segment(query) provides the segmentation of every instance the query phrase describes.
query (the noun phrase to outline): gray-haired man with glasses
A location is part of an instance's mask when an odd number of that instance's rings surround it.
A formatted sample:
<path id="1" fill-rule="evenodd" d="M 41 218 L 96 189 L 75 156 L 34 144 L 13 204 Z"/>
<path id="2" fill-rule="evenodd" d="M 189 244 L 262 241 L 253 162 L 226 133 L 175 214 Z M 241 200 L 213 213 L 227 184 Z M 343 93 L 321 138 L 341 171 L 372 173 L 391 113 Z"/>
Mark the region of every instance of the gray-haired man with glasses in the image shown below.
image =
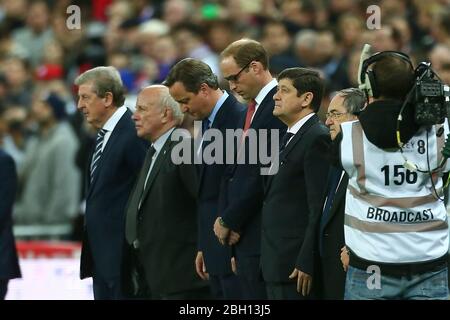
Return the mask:
<path id="1" fill-rule="evenodd" d="M 361 90 L 354 88 L 347 88 L 349 89 L 344 89 L 338 92 L 331 101 L 326 114 L 326 120 L 325 124 L 329 127 L 331 136 L 333 140 L 340 131 L 340 124 L 344 122 L 349 121 L 356 120 L 356 117 L 364 106 L 365 102 L 366 102 L 364 94 Z"/>
<path id="2" fill-rule="evenodd" d="M 344 220 L 345 198 L 346 190 L 348 182 L 348 177 L 342 169 L 337 167 L 331 167 L 327 183 L 327 192 L 323 200 L 322 213 L 319 223 L 318 244 L 318 251 L 320 255 L 319 273 L 320 293 L 320 298 L 338 300 L 344 298 L 345 272 L 340 263 L 340 251 L 346 252 L 344 238 Z M 358 115 L 365 104 L 366 100 L 364 93 L 360 89 L 350 88 L 339 91 L 331 101 L 326 114 L 326 124 L 330 130 L 331 139 L 334 140 L 340 131 L 340 124 L 344 122 L 356 120 Z"/>

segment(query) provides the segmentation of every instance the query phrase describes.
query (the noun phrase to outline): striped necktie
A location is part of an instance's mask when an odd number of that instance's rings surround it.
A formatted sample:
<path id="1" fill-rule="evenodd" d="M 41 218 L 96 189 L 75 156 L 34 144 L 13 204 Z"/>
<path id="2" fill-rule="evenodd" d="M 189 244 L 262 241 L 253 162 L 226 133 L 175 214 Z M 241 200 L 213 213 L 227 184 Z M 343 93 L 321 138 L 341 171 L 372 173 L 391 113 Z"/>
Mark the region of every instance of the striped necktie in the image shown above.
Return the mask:
<path id="1" fill-rule="evenodd" d="M 98 132 L 97 136 L 95 148 L 91 163 L 90 170 L 90 182 L 92 183 L 94 175 L 94 173 L 97 167 L 102 154 L 102 149 L 103 145 L 104 137 L 107 131 L 108 130 L 102 129 Z"/>

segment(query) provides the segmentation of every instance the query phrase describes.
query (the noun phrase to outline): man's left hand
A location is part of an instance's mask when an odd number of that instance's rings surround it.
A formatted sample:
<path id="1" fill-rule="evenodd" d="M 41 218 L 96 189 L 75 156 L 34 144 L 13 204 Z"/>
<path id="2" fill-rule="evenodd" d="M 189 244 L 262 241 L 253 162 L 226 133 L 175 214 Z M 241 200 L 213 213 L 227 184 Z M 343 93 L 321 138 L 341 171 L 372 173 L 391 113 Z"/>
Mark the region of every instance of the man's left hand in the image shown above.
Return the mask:
<path id="1" fill-rule="evenodd" d="M 219 241 L 222 245 L 225 245 L 230 232 L 230 229 L 225 227 L 220 224 L 220 221 L 221 217 L 218 217 L 215 222 L 214 225 L 214 232 L 217 237 Z"/>
<path id="2" fill-rule="evenodd" d="M 293 279 L 297 278 L 297 291 L 303 295 L 304 296 L 305 296 L 309 295 L 312 285 L 312 276 L 299 270 L 295 267 L 294 269 L 290 276 L 289 275 L 289 279 Z"/>

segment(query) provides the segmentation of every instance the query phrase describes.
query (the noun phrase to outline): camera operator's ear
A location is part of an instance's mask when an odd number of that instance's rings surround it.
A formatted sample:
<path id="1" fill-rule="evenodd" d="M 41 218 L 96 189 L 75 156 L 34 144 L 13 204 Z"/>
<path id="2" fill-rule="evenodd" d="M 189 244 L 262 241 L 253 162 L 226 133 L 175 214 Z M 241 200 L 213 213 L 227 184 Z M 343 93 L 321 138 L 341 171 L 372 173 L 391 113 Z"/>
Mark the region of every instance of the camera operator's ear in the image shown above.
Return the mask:
<path id="1" fill-rule="evenodd" d="M 368 86 L 369 93 L 369 97 L 378 98 L 379 96 L 379 91 L 377 86 L 377 82 L 375 74 L 373 70 L 367 70 L 366 74 L 368 79 L 366 80 L 368 83 L 367 88 Z"/>

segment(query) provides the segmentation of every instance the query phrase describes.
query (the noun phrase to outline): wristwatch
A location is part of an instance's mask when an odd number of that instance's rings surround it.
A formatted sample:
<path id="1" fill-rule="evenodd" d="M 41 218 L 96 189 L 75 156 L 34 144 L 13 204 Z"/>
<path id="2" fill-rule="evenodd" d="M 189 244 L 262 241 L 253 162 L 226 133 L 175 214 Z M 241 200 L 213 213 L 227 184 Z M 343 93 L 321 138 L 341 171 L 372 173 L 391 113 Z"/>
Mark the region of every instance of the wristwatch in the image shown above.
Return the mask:
<path id="1" fill-rule="evenodd" d="M 222 217 L 219 217 L 219 224 L 223 227 L 228 229 L 228 227 L 224 221 L 223 221 Z"/>

